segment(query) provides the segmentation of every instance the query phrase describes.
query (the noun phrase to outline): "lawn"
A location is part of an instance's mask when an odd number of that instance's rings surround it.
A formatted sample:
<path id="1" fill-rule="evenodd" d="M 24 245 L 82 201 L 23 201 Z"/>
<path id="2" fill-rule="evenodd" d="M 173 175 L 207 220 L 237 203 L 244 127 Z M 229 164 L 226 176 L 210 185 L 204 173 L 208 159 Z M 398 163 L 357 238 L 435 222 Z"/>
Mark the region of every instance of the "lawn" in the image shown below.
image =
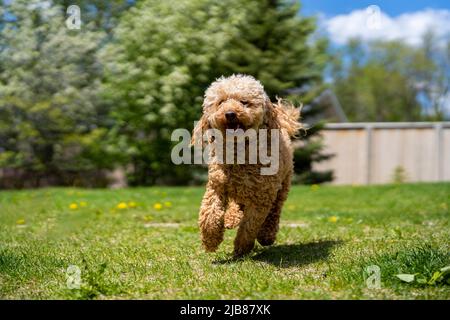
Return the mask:
<path id="1" fill-rule="evenodd" d="M 69 188 L 56 188 L 25 191 L 0 191 L 0 298 L 7 299 L 364 299 L 450 299 L 450 285 L 440 282 L 433 284 L 403 282 L 394 275 L 402 273 L 418 274 L 425 279 L 430 279 L 435 271 L 450 264 L 450 184 L 410 184 L 362 187 L 304 186 L 293 186 L 282 215 L 282 223 L 276 245 L 266 248 L 257 245 L 251 256 L 236 261 L 230 258 L 235 231 L 227 231 L 225 240 L 216 254 L 205 254 L 201 248 L 196 220 L 203 188 L 185 187 L 163 187 L 116 190 L 92 190 Z M 376 288 L 366 285 L 372 273 L 363 270 L 372 265 L 378 266 L 381 273 L 381 287 Z M 75 275 L 71 265 L 80 270 L 81 284 L 80 288 L 70 288 Z"/>

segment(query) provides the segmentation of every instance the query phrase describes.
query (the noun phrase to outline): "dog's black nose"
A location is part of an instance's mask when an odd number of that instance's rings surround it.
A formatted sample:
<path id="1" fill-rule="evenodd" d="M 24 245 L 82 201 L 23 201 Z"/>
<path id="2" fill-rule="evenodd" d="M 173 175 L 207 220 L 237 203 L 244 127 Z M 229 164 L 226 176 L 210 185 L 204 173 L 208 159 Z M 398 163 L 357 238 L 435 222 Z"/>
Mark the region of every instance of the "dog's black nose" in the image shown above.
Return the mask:
<path id="1" fill-rule="evenodd" d="M 225 114 L 226 118 L 228 121 L 232 121 L 236 119 L 236 113 L 234 112 L 226 112 Z"/>

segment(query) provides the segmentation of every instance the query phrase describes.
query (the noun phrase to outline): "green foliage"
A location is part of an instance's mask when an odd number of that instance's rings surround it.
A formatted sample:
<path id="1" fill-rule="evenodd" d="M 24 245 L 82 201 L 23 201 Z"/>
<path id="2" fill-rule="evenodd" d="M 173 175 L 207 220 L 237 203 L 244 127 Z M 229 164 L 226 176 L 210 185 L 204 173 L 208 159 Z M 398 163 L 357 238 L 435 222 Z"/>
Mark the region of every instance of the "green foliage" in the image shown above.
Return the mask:
<path id="1" fill-rule="evenodd" d="M 67 172 L 89 171 L 107 167 L 108 162 L 105 155 L 99 156 L 99 145 L 106 131 L 99 128 L 104 126 L 105 114 L 104 106 L 99 97 L 101 66 L 96 56 L 96 51 L 104 36 L 103 32 L 93 30 L 88 24 L 81 30 L 72 31 L 65 27 L 65 10 L 59 6 L 47 7 L 44 2 L 34 1 L 13 1 L 1 8 L 0 15 L 4 17 L 5 12 L 14 17 L 3 21 L 0 30 L 0 144 L 2 153 L 0 160 L 1 167 L 11 168 L 33 173 L 39 185 L 39 178 L 50 174 L 61 181 Z"/>
<path id="2" fill-rule="evenodd" d="M 321 83 L 323 69 L 326 63 L 327 58 L 325 54 L 327 43 L 325 39 L 319 39 L 313 42 L 309 40 L 316 27 L 314 18 L 299 16 L 300 4 L 296 1 L 265 0 L 257 1 L 238 1 L 238 8 L 245 16 L 237 22 L 236 34 L 231 37 L 221 54 L 217 62 L 218 73 L 226 75 L 233 73 L 241 73 L 253 75 L 263 83 L 266 91 L 273 100 L 278 96 L 287 96 L 289 89 L 297 88 L 308 85 L 313 92 L 314 87 Z M 301 97 L 303 103 L 309 102 L 308 97 Z M 300 98 L 297 96 L 290 96 L 291 99 Z"/>
<path id="3" fill-rule="evenodd" d="M 250 74 L 261 80 L 267 92 L 272 99 L 279 97 L 285 97 L 296 105 L 303 105 L 308 104 L 324 89 L 321 84 L 323 70 L 327 60 L 326 51 L 327 43 L 326 39 L 317 39 L 313 42 L 308 41 L 315 29 L 315 22 L 314 18 L 298 17 L 299 3 L 286 1 L 249 1 L 247 19 L 239 24 L 239 33 L 237 37 L 233 37 L 224 54 L 224 58 L 218 63 L 218 67 L 222 74 L 229 74 L 235 72 Z M 301 146 L 295 150 L 294 158 L 296 175 L 294 183 L 320 183 L 332 180 L 332 172 L 318 172 L 313 169 L 313 163 L 329 159 L 331 155 L 322 154 L 324 146 L 317 137 L 319 132 L 323 127 L 323 123 L 319 123 L 301 133 L 300 137 L 302 141 Z M 321 105 L 310 105 L 302 109 L 302 121 L 307 122 L 323 111 Z M 303 89 L 301 95 L 291 89 Z"/>
<path id="4" fill-rule="evenodd" d="M 117 292 L 117 284 L 107 277 L 105 273 L 106 273 L 108 264 L 104 262 L 99 264 L 96 262 L 87 262 L 83 256 L 82 261 L 82 265 L 80 277 L 82 281 L 79 288 L 67 289 L 67 295 L 74 299 L 85 300 L 89 300 L 98 298 L 109 294 L 113 292 Z"/>
<path id="5" fill-rule="evenodd" d="M 262 81 L 271 97 L 288 95 L 287 89 L 308 85 L 313 89 L 320 84 L 322 71 L 325 65 L 325 40 L 308 41 L 315 27 L 314 19 L 298 16 L 299 4 L 294 1 L 253 1 L 233 0 L 226 3 L 212 0 L 184 0 L 173 2 L 150 0 L 134 3 L 123 1 L 80 1 L 82 25 L 81 30 L 70 30 L 65 26 L 66 8 L 73 3 L 63 0 L 51 2 L 18 0 L 7 4 L 1 8 L 0 74 L 0 167 L 15 171 L 14 186 L 39 186 L 42 178 L 57 184 L 75 184 L 89 174 L 93 182 L 103 184 L 102 171 L 120 164 L 125 168 L 131 185 L 142 185 L 159 183 L 178 184 L 204 178 L 204 170 L 198 167 L 173 165 L 170 158 L 172 130 L 176 128 L 192 129 L 194 122 L 200 117 L 203 92 L 218 76 L 241 72 L 253 75 Z M 301 99 L 306 103 L 311 97 L 306 96 Z"/>
<path id="6" fill-rule="evenodd" d="M 428 120 L 441 121 L 445 118 L 444 109 L 445 97 L 449 89 L 448 83 L 450 68 L 450 51 L 441 49 L 432 34 L 426 34 L 420 47 L 412 47 L 400 41 L 377 41 L 365 45 L 357 39 L 350 41 L 346 47 L 331 54 L 334 58 L 331 65 L 331 73 L 334 79 L 334 89 L 348 118 L 352 121 L 419 121 Z"/>
<path id="7" fill-rule="evenodd" d="M 394 170 L 392 178 L 392 182 L 395 183 L 402 183 L 406 182 L 408 178 L 407 175 L 406 170 L 401 166 L 397 166 Z"/>
<path id="8" fill-rule="evenodd" d="M 299 4 L 295 2 L 281 1 L 250 1 L 248 18 L 239 25 L 239 35 L 231 40 L 223 60 L 219 65 L 219 69 L 224 74 L 235 72 L 250 74 L 261 80 L 267 92 L 272 99 L 279 97 L 285 97 L 296 105 L 308 105 L 323 89 L 322 82 L 322 74 L 327 60 L 326 51 L 327 43 L 326 39 L 318 39 L 314 42 L 308 41 L 315 29 L 315 19 L 298 16 Z M 301 133 L 300 137 L 302 141 L 299 148 L 295 150 L 294 159 L 296 176 L 293 183 L 320 183 L 332 180 L 332 172 L 318 172 L 313 169 L 313 163 L 329 159 L 331 155 L 322 154 L 324 145 L 317 139 L 319 131 L 323 128 L 324 123 L 318 123 Z M 321 105 L 310 105 L 302 109 L 302 121 L 306 122 L 319 114 L 322 110 Z M 291 89 L 303 89 L 307 87 L 300 95 Z"/>
<path id="9" fill-rule="evenodd" d="M 385 285 L 394 284 L 398 283 L 398 280 L 420 286 L 427 285 L 443 285 L 447 284 L 448 276 L 448 268 L 443 267 L 450 262 L 450 255 L 445 250 L 445 248 L 438 248 L 428 243 L 420 245 L 408 246 L 392 253 L 371 257 L 363 265 L 377 265 L 380 267 Z"/>
<path id="10" fill-rule="evenodd" d="M 298 7 L 295 3 L 283 1 L 248 1 L 236 0 L 225 2 L 206 0 L 167 2 L 148 0 L 140 3 L 123 16 L 115 32 L 115 40 L 100 53 L 106 64 L 106 74 L 103 88 L 105 97 L 113 106 L 112 113 L 115 123 L 112 133 L 118 143 L 113 147 L 118 154 L 124 155 L 124 162 L 131 164 L 129 181 L 135 185 L 161 183 L 186 183 L 199 174 L 189 166 L 175 168 L 170 159 L 170 151 L 173 144 L 170 140 L 171 131 L 176 128 L 192 129 L 194 121 L 200 117 L 203 92 L 209 84 L 219 76 L 235 73 L 247 73 L 260 79 L 271 96 L 287 94 L 286 89 L 307 84 L 313 85 L 319 82 L 324 64 L 324 43 L 310 45 L 307 40 L 314 29 L 314 20 L 298 17 Z"/>
<path id="11" fill-rule="evenodd" d="M 98 30 L 111 34 L 114 26 L 117 25 L 118 21 L 123 13 L 129 8 L 134 5 L 135 1 L 125 0 L 111 0 L 107 1 L 101 0 L 77 0 L 75 4 L 73 0 L 52 0 L 52 4 L 58 5 L 63 8 L 67 8 L 72 5 L 76 4 L 80 7 L 81 17 L 83 25 L 90 25 L 93 29 Z"/>
<path id="12" fill-rule="evenodd" d="M 115 40 L 102 51 L 101 55 L 106 64 L 104 91 L 105 98 L 113 105 L 112 115 L 115 123 L 112 133 L 120 144 L 115 145 L 116 152 L 126 156 L 125 161 L 131 163 L 133 171 L 130 180 L 131 184 L 152 184 L 156 182 L 185 182 L 189 180 L 188 169 L 177 175 L 170 160 L 171 141 L 170 136 L 173 129 L 186 127 L 191 128 L 195 119 L 200 115 L 201 98 L 204 90 L 212 75 L 211 61 L 220 50 L 228 37 L 227 28 L 233 26 L 226 22 L 220 4 L 208 5 L 208 1 L 179 1 L 175 3 L 152 1 L 144 1 L 125 14 L 115 32 Z"/>
<path id="13" fill-rule="evenodd" d="M 410 283 L 416 282 L 417 284 L 424 285 L 436 285 L 445 284 L 450 285 L 450 266 L 448 266 L 439 269 L 439 270 L 434 272 L 432 276 L 427 280 L 427 277 L 420 273 L 412 274 L 397 274 L 396 277 L 405 282 Z"/>

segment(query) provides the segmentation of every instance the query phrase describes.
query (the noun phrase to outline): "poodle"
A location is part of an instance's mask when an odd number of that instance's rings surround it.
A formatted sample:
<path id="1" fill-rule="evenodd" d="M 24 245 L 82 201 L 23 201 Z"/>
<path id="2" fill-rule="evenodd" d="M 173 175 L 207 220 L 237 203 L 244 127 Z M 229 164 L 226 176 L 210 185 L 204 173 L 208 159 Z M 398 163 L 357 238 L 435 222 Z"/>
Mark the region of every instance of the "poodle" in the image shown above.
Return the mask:
<path id="1" fill-rule="evenodd" d="M 215 138 L 208 136 L 204 142 L 204 133 L 213 128 L 224 134 L 232 130 L 241 129 L 245 130 L 253 129 L 258 132 L 262 129 L 266 129 L 269 144 L 267 148 L 270 153 L 272 141 L 270 137 L 275 128 L 278 133 L 278 171 L 271 175 L 262 175 L 260 169 L 267 165 L 259 161 L 252 164 L 247 159 L 241 164 L 228 164 L 216 159 L 218 147 L 210 149 L 211 160 L 208 165 L 208 181 L 199 214 L 199 224 L 203 246 L 207 252 L 214 252 L 223 240 L 225 229 L 239 228 L 234 243 L 234 257 L 240 257 L 252 251 L 256 239 L 263 247 L 274 243 L 279 227 L 280 213 L 289 191 L 293 172 L 293 150 L 291 144 L 291 137 L 295 136 L 301 128 L 299 121 L 300 111 L 278 98 L 277 103 L 272 103 L 260 82 L 251 76 L 238 74 L 227 77 L 221 77 L 211 84 L 205 93 L 202 116 L 194 128 L 192 144 L 212 144 Z M 245 145 L 245 151 L 248 155 L 248 140 Z"/>

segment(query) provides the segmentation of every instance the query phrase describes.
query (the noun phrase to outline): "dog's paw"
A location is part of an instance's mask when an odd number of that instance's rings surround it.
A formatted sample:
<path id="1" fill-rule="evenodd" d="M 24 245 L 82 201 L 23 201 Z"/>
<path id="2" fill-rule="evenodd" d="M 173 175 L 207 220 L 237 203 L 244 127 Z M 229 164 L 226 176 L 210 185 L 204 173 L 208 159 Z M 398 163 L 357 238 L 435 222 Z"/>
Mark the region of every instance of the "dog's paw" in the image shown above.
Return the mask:
<path id="1" fill-rule="evenodd" d="M 275 241 L 275 237 L 258 237 L 257 239 L 258 243 L 262 245 L 263 246 L 268 246 L 272 245 Z"/>
<path id="2" fill-rule="evenodd" d="M 276 233 L 272 232 L 268 232 L 263 230 L 261 230 L 258 235 L 257 238 L 258 243 L 259 243 L 263 246 L 269 246 L 273 244 L 275 242 L 276 238 Z"/>
<path id="3" fill-rule="evenodd" d="M 235 246 L 233 253 L 233 257 L 236 258 L 240 258 L 247 255 L 253 250 L 254 246 L 254 242 L 248 242 L 248 243 L 241 245 Z"/>
<path id="4" fill-rule="evenodd" d="M 221 242 L 203 242 L 203 247 L 205 251 L 211 253 L 216 251 L 220 243 Z"/>
<path id="5" fill-rule="evenodd" d="M 224 225 L 226 229 L 233 229 L 237 227 L 240 223 L 241 219 L 240 217 L 236 217 L 235 215 L 226 215 L 224 221 Z"/>
<path id="6" fill-rule="evenodd" d="M 201 236 L 202 240 L 202 244 L 206 252 L 215 252 L 218 247 L 223 240 L 224 232 L 223 221 L 213 219 L 209 218 L 203 219 L 200 223 Z"/>
<path id="7" fill-rule="evenodd" d="M 223 240 L 223 233 L 218 233 L 220 234 L 207 234 L 209 235 L 203 234 L 202 237 L 202 245 L 206 252 L 215 252 Z"/>
<path id="8" fill-rule="evenodd" d="M 234 202 L 231 202 L 225 214 L 224 221 L 224 227 L 227 229 L 233 229 L 239 226 L 240 223 L 243 217 L 243 212 L 240 208 L 239 205 Z"/>

